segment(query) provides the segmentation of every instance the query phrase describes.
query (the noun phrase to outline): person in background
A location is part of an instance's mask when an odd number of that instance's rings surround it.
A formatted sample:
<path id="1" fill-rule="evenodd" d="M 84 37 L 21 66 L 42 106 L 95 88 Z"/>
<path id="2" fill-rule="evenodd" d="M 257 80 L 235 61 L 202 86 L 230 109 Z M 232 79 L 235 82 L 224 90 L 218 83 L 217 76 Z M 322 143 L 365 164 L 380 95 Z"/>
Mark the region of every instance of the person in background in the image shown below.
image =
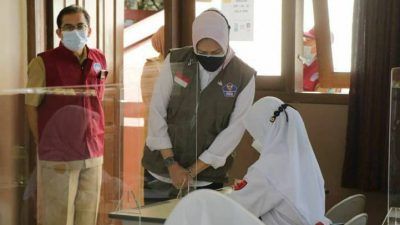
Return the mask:
<path id="1" fill-rule="evenodd" d="M 317 50 L 316 37 L 314 27 L 307 32 L 304 32 L 303 37 L 303 56 L 299 57 L 303 64 L 303 91 L 313 91 L 327 93 L 341 93 L 341 88 L 323 88 L 320 86 L 319 75 L 319 63 L 317 55 Z M 334 39 L 333 34 L 331 34 L 331 42 Z"/>
<path id="2" fill-rule="evenodd" d="M 155 86 L 150 106 L 149 127 L 142 163 L 151 177 L 165 184 L 163 188 L 179 189 L 188 185 L 203 188 L 216 189 L 222 187 L 227 178 L 227 172 L 233 161 L 231 154 L 240 141 L 244 131 L 241 121 L 253 102 L 255 87 L 255 71 L 236 56 L 229 44 L 229 23 L 222 13 L 214 9 L 209 9 L 200 14 L 193 22 L 192 31 L 193 46 L 176 49 L 172 49 L 166 58 Z"/>
<path id="3" fill-rule="evenodd" d="M 159 55 L 157 57 L 149 58 L 144 65 L 143 70 L 141 77 L 141 87 L 142 99 L 145 106 L 144 114 L 145 122 L 145 136 L 147 136 L 148 117 L 149 105 L 151 98 L 153 90 L 154 85 L 159 75 L 162 65 L 164 61 L 165 54 L 164 45 L 164 25 L 157 30 L 157 32 L 152 35 L 151 40 L 152 46 L 156 51 Z"/>
<path id="4" fill-rule="evenodd" d="M 40 192 L 40 224 L 47 225 L 96 225 L 99 203 L 104 147 L 104 116 L 102 104 L 104 93 L 104 86 L 107 75 L 105 56 L 98 50 L 89 48 L 86 44 L 91 32 L 89 14 L 81 7 L 72 5 L 62 9 L 57 17 L 57 29 L 56 34 L 62 40 L 57 48 L 41 53 L 29 63 L 27 88 L 45 88 L 51 92 L 44 95 L 30 94 L 26 96 L 25 101 L 29 125 L 35 141 L 38 146 L 38 188 Z"/>
<path id="5" fill-rule="evenodd" d="M 314 28 L 313 28 L 307 32 L 304 32 L 303 37 L 303 56 L 301 57 L 303 64 L 303 91 L 316 91 L 317 87 L 319 83 L 319 64 L 317 58 L 317 53 L 316 40 L 315 35 Z"/>
<path id="6" fill-rule="evenodd" d="M 228 195 L 241 204 L 256 216 L 261 218 L 266 225 L 304 225 L 327 224 L 331 222 L 324 216 L 325 210 L 325 203 L 324 180 L 310 142 L 301 116 L 295 109 L 274 97 L 264 97 L 257 101 L 251 108 L 244 120 L 245 127 L 254 139 L 252 146 L 260 153 L 259 159 L 250 166 L 243 180 L 234 186 L 234 191 Z"/>

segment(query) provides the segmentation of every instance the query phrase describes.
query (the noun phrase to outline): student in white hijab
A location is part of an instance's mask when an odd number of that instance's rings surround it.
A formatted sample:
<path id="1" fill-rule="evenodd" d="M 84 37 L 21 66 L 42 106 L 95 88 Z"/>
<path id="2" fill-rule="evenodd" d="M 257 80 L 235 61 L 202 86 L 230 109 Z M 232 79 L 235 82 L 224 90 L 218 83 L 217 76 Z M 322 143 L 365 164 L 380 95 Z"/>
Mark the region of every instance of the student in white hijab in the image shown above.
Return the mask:
<path id="1" fill-rule="evenodd" d="M 325 208 L 325 202 L 324 181 L 310 142 L 301 116 L 295 109 L 274 97 L 264 97 L 254 104 L 245 118 L 244 123 L 246 128 L 254 139 L 253 146 L 260 154 L 259 159 L 249 168 L 242 185 L 238 185 L 238 190 L 233 191 L 230 197 L 239 202 L 252 213 L 261 218 L 264 223 L 270 225 L 304 225 L 327 224 L 331 222 L 324 216 Z"/>
<path id="2" fill-rule="evenodd" d="M 229 45 L 229 23 L 222 13 L 215 9 L 208 9 L 195 18 L 192 28 L 193 45 L 171 50 L 166 58 L 158 79 L 155 85 L 149 109 L 149 128 L 142 163 L 147 172 L 151 175 L 148 179 L 154 179 L 175 189 L 189 185 L 199 187 L 215 189 L 222 187 L 227 180 L 227 172 L 233 160 L 231 154 L 240 141 L 245 129 L 241 121 L 253 102 L 255 87 L 255 70 L 239 59 Z"/>

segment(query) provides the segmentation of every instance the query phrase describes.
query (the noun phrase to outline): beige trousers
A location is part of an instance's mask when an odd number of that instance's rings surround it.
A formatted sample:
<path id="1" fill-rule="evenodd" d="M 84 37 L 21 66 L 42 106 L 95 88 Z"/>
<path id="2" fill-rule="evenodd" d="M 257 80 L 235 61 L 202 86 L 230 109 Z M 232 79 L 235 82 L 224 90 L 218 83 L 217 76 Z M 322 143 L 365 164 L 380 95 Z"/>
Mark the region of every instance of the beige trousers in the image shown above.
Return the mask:
<path id="1" fill-rule="evenodd" d="M 102 157 L 94 159 L 67 162 L 39 161 L 40 169 L 40 176 L 38 188 L 40 192 L 40 204 L 39 211 L 40 224 L 45 225 L 96 225 L 99 203 L 102 172 Z"/>

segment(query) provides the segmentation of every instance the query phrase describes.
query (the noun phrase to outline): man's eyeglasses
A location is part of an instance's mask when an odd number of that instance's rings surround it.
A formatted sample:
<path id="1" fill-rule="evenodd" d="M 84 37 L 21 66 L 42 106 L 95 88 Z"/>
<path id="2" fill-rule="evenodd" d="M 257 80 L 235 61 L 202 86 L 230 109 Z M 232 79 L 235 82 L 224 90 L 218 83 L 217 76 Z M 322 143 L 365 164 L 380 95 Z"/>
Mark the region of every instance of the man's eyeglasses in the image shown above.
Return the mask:
<path id="1" fill-rule="evenodd" d="M 63 31 L 71 31 L 75 30 L 75 29 L 79 31 L 83 31 L 87 30 L 88 26 L 85 24 L 79 24 L 75 26 L 76 25 L 67 24 L 61 27 L 62 32 Z"/>

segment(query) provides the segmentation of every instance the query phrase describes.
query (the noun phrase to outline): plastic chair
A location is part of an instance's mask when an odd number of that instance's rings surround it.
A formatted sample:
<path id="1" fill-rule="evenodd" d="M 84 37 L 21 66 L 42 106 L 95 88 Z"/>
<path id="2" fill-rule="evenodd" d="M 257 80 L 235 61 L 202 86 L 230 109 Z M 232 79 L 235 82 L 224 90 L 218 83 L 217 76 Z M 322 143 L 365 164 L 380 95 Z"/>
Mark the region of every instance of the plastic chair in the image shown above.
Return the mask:
<path id="1" fill-rule="evenodd" d="M 362 194 L 357 194 L 348 197 L 338 203 L 331 208 L 326 212 L 325 216 L 332 221 L 333 224 L 345 224 L 349 221 L 354 217 L 365 212 L 366 197 Z"/>
<path id="2" fill-rule="evenodd" d="M 226 196 L 213 190 L 203 189 L 205 190 L 198 190 L 188 194 L 179 202 L 167 219 L 165 225 L 264 225 L 264 223 L 244 208 L 238 203 Z"/>
<path id="3" fill-rule="evenodd" d="M 367 224 L 368 216 L 366 213 L 361 213 L 363 214 L 360 214 L 354 217 L 344 224 L 345 225 L 365 225 Z"/>

